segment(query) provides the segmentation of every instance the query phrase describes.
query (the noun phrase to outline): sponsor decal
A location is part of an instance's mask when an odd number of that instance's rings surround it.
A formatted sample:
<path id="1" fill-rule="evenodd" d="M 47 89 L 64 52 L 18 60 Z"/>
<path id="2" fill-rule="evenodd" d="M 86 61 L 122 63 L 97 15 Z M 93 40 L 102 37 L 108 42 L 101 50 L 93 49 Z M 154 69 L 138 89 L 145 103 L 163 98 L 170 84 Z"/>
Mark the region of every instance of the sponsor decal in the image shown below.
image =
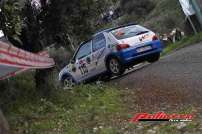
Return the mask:
<path id="1" fill-rule="evenodd" d="M 167 114 L 163 112 L 158 112 L 154 114 L 143 113 L 139 113 L 134 116 L 130 121 L 132 123 L 136 123 L 142 121 L 164 121 L 179 122 L 188 122 L 193 120 L 194 116 L 194 114 L 175 114 L 177 113 L 171 114 Z"/>
<path id="2" fill-rule="evenodd" d="M 89 73 L 87 72 L 89 72 L 87 67 L 86 64 L 81 64 L 83 65 L 79 66 L 79 68 L 81 75 L 85 75 Z"/>
<path id="3" fill-rule="evenodd" d="M 149 38 L 149 34 L 146 34 L 142 36 L 138 39 L 141 41 L 145 40 L 145 39 Z"/>

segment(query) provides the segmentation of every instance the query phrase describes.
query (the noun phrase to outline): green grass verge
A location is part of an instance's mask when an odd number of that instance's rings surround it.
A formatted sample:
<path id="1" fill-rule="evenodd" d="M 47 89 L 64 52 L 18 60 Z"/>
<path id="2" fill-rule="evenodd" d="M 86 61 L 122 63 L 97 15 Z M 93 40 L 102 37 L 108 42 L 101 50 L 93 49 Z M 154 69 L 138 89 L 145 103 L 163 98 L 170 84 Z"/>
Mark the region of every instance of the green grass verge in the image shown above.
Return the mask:
<path id="1" fill-rule="evenodd" d="M 20 100 L 15 102 L 15 109 L 11 108 L 13 109 L 7 115 L 11 128 L 12 133 L 17 134 L 25 133 L 34 134 L 50 134 L 55 133 L 66 134 L 93 133 L 99 131 L 99 133 L 115 133 L 115 130 L 113 128 L 109 128 L 110 122 L 113 118 L 113 116 L 117 114 L 122 111 L 121 104 L 120 95 L 119 91 L 113 88 L 105 86 L 87 85 L 77 86 L 74 90 L 69 91 L 65 91 L 61 90 L 55 91 L 55 95 L 52 95 L 50 99 L 42 99 L 36 96 L 36 99 L 28 100 Z"/>
<path id="2" fill-rule="evenodd" d="M 162 54 L 162 56 L 163 56 L 173 51 L 184 47 L 190 45 L 194 45 L 192 44 L 198 43 L 202 41 L 202 32 L 200 33 L 199 33 L 193 36 L 186 37 L 180 41 L 176 43 L 168 45 L 164 50 Z"/>

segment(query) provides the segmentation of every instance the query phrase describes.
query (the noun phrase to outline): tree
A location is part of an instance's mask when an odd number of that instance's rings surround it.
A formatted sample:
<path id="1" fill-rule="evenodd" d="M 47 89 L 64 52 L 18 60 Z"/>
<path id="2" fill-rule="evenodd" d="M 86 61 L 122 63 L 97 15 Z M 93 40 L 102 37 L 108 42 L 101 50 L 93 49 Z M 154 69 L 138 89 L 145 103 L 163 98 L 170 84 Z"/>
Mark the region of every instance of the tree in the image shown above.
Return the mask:
<path id="1" fill-rule="evenodd" d="M 97 28 L 95 25 L 96 20 L 98 19 L 101 13 L 109 7 L 112 2 L 105 1 L 87 0 L 78 1 L 72 0 L 40 0 L 40 5 L 41 5 L 40 9 L 36 8 L 32 5 L 34 0 L 27 0 L 24 7 L 22 11 L 21 10 L 22 0 L 5 0 L 3 13 L 4 13 L 3 21 L 5 29 L 4 31 L 7 36 L 15 37 L 15 35 L 20 36 L 23 43 L 23 48 L 29 51 L 36 52 L 56 42 L 60 45 L 67 46 L 70 44 L 70 48 L 74 49 L 79 42 L 84 40 L 88 38 Z M 6 26 L 8 22 L 9 26 Z"/>
<path id="2" fill-rule="evenodd" d="M 26 0 L 24 7 L 21 11 L 17 10 L 18 12 L 13 13 L 15 7 L 12 2 L 16 1 L 17 4 L 20 0 L 5 0 L 10 4 L 9 8 L 5 8 L 4 13 L 5 16 L 4 19 L 5 33 L 7 36 L 15 37 L 15 34 L 20 37 L 21 42 L 22 41 L 21 45 L 15 45 L 31 52 L 38 52 L 43 50 L 47 47 L 52 46 L 50 45 L 55 44 L 55 47 L 63 46 L 67 48 L 72 51 L 78 46 L 81 41 L 88 39 L 97 28 L 95 25 L 95 23 L 99 17 L 102 11 L 98 10 L 98 6 L 100 9 L 104 9 L 109 5 L 106 0 L 101 3 L 94 0 L 81 0 L 83 1 L 75 0 L 48 0 L 50 1 L 44 0 L 40 0 L 40 7 L 33 6 L 33 0 Z M 46 94 L 48 87 L 44 87 L 47 83 L 46 78 L 50 71 L 37 70 L 36 77 L 36 84 L 38 89 Z M 7 27 L 6 25 L 7 21 L 12 27 Z M 11 35 L 9 29 L 14 30 Z M 9 17 L 11 19 L 5 19 Z"/>
<path id="3" fill-rule="evenodd" d="M 134 14 L 138 17 L 143 16 L 149 13 L 155 6 L 154 2 L 150 0 L 121 0 L 120 4 L 123 11 L 127 11 L 125 12 L 129 14 Z"/>
<path id="4" fill-rule="evenodd" d="M 50 5 L 48 9 L 47 15 L 43 24 L 44 24 L 44 28 L 46 36 L 50 39 L 55 39 L 64 46 L 68 43 L 73 49 L 80 42 L 88 38 L 92 34 L 95 29 L 93 24 L 96 19 L 98 15 L 98 12 L 96 7 L 95 6 L 97 3 L 93 0 L 84 0 L 80 1 L 70 0 L 59 0 L 61 1 L 54 0 L 50 0 Z"/>
<path id="5" fill-rule="evenodd" d="M 39 52 L 43 50 L 44 48 L 44 47 L 41 41 L 42 37 L 42 33 L 43 29 L 41 27 L 40 20 L 38 18 L 38 10 L 32 6 L 31 1 L 32 0 L 27 0 L 29 1 L 26 1 L 25 5 L 22 11 L 23 23 L 21 35 L 20 39 L 22 40 L 23 44 L 23 49 L 32 52 Z"/>
<path id="6" fill-rule="evenodd" d="M 20 9 L 21 11 L 20 6 L 17 0 L 5 0 L 7 1 L 2 1 L 2 7 L 1 9 L 2 11 L 0 15 L 1 19 L 1 27 L 7 37 L 12 43 L 18 47 L 23 47 L 21 46 L 22 44 L 19 38 L 19 37 L 21 33 L 21 22 Z"/>
<path id="7" fill-rule="evenodd" d="M 98 17 L 99 17 L 100 13 L 97 9 L 98 3 L 93 0 L 84 0 L 80 1 L 70 0 L 50 0 L 49 3 L 43 4 L 39 12 L 31 6 L 29 0 L 27 3 L 23 12 L 27 14 L 25 14 L 26 26 L 25 35 L 22 39 L 31 40 L 31 41 L 23 44 L 29 44 L 29 48 L 32 50 L 39 50 L 49 46 L 52 44 L 56 44 L 56 47 L 63 46 L 72 50 L 73 50 L 78 46 L 80 42 L 89 38 L 96 29 L 94 24 Z M 49 87 L 48 86 L 47 80 L 45 76 L 49 74 L 50 70 L 44 71 L 38 70 L 36 76 L 36 82 L 37 87 L 40 91 L 42 90 L 46 94 Z M 28 38 L 34 37 L 35 42 Z M 104 2 L 102 6 L 105 6 Z"/>

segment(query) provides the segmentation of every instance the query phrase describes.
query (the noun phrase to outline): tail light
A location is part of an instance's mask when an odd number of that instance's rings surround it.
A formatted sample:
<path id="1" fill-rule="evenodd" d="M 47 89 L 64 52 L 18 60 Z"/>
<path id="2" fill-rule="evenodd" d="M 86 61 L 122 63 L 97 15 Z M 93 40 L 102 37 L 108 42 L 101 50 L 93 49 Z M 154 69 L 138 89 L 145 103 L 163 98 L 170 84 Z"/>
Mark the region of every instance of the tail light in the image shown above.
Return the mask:
<path id="1" fill-rule="evenodd" d="M 155 34 L 152 38 L 153 41 L 158 40 L 158 38 Z"/>
<path id="2" fill-rule="evenodd" d="M 118 51 L 120 51 L 124 49 L 126 49 L 130 47 L 129 44 L 118 44 L 116 48 L 117 48 Z"/>

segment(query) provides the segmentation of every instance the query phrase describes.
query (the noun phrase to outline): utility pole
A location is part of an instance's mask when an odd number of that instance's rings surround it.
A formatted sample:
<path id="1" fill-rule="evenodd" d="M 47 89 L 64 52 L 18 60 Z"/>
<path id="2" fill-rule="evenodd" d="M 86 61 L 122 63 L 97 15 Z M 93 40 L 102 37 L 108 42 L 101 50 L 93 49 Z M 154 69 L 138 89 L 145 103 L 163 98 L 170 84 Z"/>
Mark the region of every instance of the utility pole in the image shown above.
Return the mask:
<path id="1" fill-rule="evenodd" d="M 186 16 L 186 17 L 188 20 L 195 34 L 197 34 L 198 33 L 195 26 L 192 21 L 190 17 L 191 16 Z"/>

